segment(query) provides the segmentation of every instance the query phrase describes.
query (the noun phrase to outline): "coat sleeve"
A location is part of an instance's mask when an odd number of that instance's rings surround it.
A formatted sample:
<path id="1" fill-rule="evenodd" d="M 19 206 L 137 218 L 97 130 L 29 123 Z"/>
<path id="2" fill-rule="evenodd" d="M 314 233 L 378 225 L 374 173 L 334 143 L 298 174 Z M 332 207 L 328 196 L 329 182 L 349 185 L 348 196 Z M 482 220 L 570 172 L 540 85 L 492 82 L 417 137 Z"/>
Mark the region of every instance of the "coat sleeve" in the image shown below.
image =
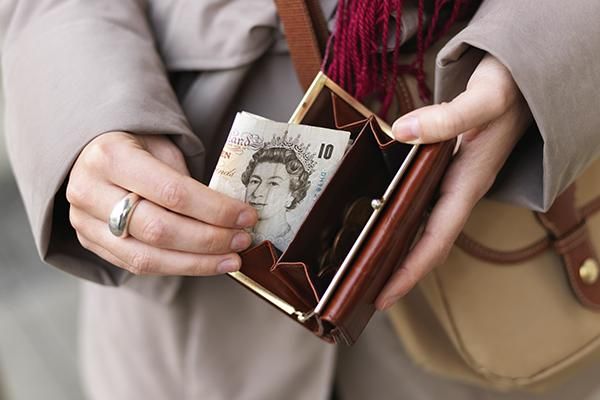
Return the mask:
<path id="1" fill-rule="evenodd" d="M 597 109 L 598 88 L 600 84 L 600 52 L 600 25 L 596 22 L 600 11 L 600 1 L 585 1 L 572 4 L 556 0 L 540 2 L 535 0 L 485 0 L 467 27 L 446 44 L 438 55 L 436 63 L 436 101 L 448 101 L 464 90 L 468 79 L 484 52 L 492 54 L 508 68 L 531 109 L 535 122 L 518 145 L 498 177 L 490 196 L 537 210 L 547 210 L 557 195 L 571 183 L 600 153 L 600 114 Z"/>
<path id="2" fill-rule="evenodd" d="M 46 261 L 75 275 L 103 284 L 118 285 L 130 278 L 128 273 L 109 264 L 80 246 L 68 221 L 68 209 L 64 194 L 65 180 L 75 159 L 85 145 L 95 137 L 109 131 L 118 130 L 152 134 L 170 134 L 191 162 L 203 159 L 204 149 L 189 127 L 167 78 L 165 70 L 156 49 L 146 16 L 146 2 L 139 0 L 64 1 L 55 0 L 34 1 L 14 1 L 0 8 L 2 56 L 2 67 L 6 106 L 6 130 L 7 148 L 40 255 Z"/>

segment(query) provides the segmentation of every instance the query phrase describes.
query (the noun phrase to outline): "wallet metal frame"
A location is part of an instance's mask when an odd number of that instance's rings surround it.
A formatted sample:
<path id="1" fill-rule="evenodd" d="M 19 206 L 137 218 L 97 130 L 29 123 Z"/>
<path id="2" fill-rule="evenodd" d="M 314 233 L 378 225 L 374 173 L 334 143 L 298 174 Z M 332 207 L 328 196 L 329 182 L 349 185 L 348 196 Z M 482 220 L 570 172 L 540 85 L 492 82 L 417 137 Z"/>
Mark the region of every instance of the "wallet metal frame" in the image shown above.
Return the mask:
<path id="1" fill-rule="evenodd" d="M 413 145 L 408 154 L 381 198 L 372 200 L 373 212 L 324 293 L 314 310 L 306 313 L 297 310 L 291 305 L 252 279 L 240 272 L 229 273 L 229 275 L 248 288 L 267 300 L 275 306 L 291 316 L 295 316 L 299 322 L 304 323 L 313 316 L 321 314 L 332 297 L 363 243 L 376 222 L 381 211 L 401 180 L 417 152 L 419 145 Z M 385 134 L 393 138 L 391 127 L 383 120 L 374 114 L 366 107 L 355 99 L 323 73 L 319 72 L 291 117 L 288 122 L 296 124 L 301 122 L 316 100 L 323 89 L 327 88 L 350 105 L 366 118 L 374 116 Z"/>

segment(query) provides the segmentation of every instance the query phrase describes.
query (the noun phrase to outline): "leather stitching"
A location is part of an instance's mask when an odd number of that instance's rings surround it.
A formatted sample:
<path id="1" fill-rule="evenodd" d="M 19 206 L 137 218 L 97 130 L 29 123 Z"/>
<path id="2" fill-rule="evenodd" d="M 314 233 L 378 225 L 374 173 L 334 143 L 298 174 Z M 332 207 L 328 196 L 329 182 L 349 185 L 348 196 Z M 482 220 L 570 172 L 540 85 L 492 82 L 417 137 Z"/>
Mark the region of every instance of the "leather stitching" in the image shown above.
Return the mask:
<path id="1" fill-rule="evenodd" d="M 557 253 L 563 255 L 570 252 L 579 246 L 583 243 L 588 239 L 587 231 L 587 227 L 585 221 L 573 230 L 557 239 L 553 240 L 553 246 Z"/>

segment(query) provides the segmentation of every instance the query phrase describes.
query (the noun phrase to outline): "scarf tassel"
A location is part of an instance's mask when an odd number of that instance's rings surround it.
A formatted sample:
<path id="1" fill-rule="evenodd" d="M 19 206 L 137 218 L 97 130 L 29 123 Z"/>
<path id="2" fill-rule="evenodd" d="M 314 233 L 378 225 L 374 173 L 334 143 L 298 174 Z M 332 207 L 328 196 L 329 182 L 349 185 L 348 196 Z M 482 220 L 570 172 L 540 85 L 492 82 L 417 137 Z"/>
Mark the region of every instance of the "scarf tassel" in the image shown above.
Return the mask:
<path id="1" fill-rule="evenodd" d="M 404 0 L 339 0 L 338 4 L 335 34 L 331 36 L 327 47 L 323 69 L 327 72 L 328 76 L 359 100 L 363 100 L 368 96 L 375 95 L 381 103 L 380 116 L 385 117 L 390 109 L 396 92 L 396 83 L 400 74 L 412 74 L 417 80 L 420 98 L 426 103 L 431 102 L 431 93 L 426 84 L 426 78 L 424 70 L 424 59 L 426 50 L 450 29 L 464 10 L 467 0 L 433 0 L 433 9 L 427 25 L 425 27 L 425 0 L 418 0 L 418 22 L 416 36 L 416 55 L 414 61 L 407 65 L 400 64 L 398 60 L 402 37 L 401 24 L 404 4 Z M 390 32 L 390 23 L 394 18 L 396 22 L 393 37 L 393 47 L 389 50 Z M 443 22 L 441 17 L 444 7 L 451 7 L 450 16 Z"/>

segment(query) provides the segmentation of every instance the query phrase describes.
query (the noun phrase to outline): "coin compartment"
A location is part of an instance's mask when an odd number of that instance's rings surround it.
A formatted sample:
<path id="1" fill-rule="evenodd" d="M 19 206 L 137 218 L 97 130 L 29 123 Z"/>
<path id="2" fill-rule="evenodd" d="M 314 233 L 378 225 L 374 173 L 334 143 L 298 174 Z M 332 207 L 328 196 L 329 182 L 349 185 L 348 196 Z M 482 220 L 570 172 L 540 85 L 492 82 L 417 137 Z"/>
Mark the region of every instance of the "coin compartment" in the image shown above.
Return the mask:
<path id="1" fill-rule="evenodd" d="M 337 233 L 343 228 L 345 211 L 349 205 L 361 198 L 376 199 L 381 197 L 390 183 L 394 173 L 393 167 L 401 165 L 402 159 L 396 161 L 393 157 L 408 153 L 407 146 L 389 139 L 379 128 L 375 119 L 371 117 L 361 121 L 349 122 L 345 125 L 357 131 L 354 142 L 341 161 L 340 165 L 309 212 L 286 251 L 281 256 L 272 244 L 266 241 L 242 254 L 242 273 L 246 275 L 301 312 L 311 311 L 318 303 L 346 254 L 337 260 L 337 265 L 330 267 L 330 272 L 324 275 L 319 274 L 320 260 L 332 246 Z"/>
<path id="2" fill-rule="evenodd" d="M 290 122 L 349 131 L 353 142 L 342 159 L 339 166 L 307 215 L 286 251 L 282 254 L 269 241 L 265 241 L 241 253 L 242 261 L 241 275 L 251 280 L 247 285 L 277 307 L 283 309 L 292 317 L 302 320 L 297 313 L 308 314 L 314 311 L 330 285 L 346 254 L 340 255 L 328 274 L 320 274 L 319 267 L 343 226 L 346 209 L 358 199 L 378 199 L 382 197 L 414 146 L 397 142 L 387 135 L 380 126 L 378 118 L 339 96 L 331 88 L 326 85 L 313 91 L 314 98 L 305 97 Z M 314 326 L 315 320 L 301 321 L 308 328 L 314 331 L 321 328 Z M 286 305 L 292 306 L 293 310 L 285 310 Z M 364 226 L 360 226 L 358 231 L 364 230 Z M 283 300 L 284 306 L 277 303 Z"/>
<path id="3" fill-rule="evenodd" d="M 280 261 L 301 261 L 310 267 L 311 276 L 318 274 L 319 259 L 330 246 L 334 235 L 343 225 L 344 212 L 347 206 L 362 197 L 379 198 L 383 193 L 391 180 L 391 175 L 388 170 L 374 135 L 371 120 L 367 120 L 363 125 L 353 144 L 341 161 L 339 167 L 309 212 L 298 230 L 296 235 L 283 255 Z M 326 288 L 326 283 L 314 277 L 313 281 L 318 293 L 322 294 Z"/>

